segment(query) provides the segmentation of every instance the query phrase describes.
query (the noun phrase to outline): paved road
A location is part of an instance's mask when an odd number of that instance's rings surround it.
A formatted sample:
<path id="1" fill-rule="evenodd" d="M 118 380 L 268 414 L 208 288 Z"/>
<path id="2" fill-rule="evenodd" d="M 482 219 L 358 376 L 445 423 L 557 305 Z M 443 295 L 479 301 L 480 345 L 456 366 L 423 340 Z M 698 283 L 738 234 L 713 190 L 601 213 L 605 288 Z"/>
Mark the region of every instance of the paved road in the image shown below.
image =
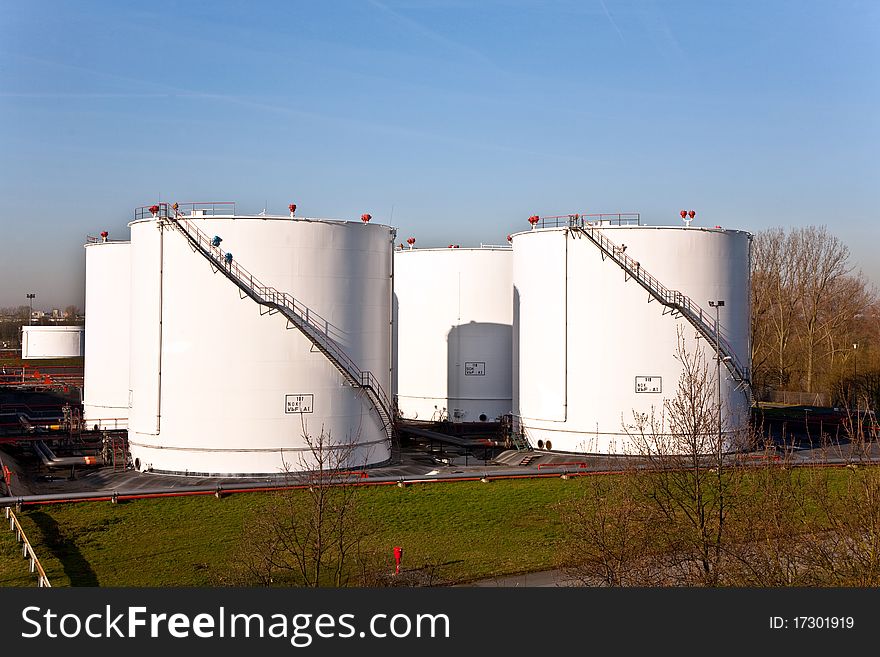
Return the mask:
<path id="1" fill-rule="evenodd" d="M 517 575 L 485 579 L 466 584 L 459 585 L 459 587 L 514 587 L 518 588 L 529 587 L 563 587 L 580 586 L 580 583 L 570 579 L 561 570 L 548 570 Z"/>

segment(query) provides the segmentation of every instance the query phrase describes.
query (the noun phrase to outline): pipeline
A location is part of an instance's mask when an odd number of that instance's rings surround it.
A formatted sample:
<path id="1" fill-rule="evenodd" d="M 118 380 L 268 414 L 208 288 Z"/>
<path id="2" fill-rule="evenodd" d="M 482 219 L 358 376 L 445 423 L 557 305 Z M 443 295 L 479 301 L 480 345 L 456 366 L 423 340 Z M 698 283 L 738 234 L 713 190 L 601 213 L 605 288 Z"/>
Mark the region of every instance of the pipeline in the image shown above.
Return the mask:
<path id="1" fill-rule="evenodd" d="M 75 466 L 79 465 L 90 466 L 98 465 L 98 459 L 93 456 L 72 456 L 62 457 L 56 456 L 46 444 L 41 440 L 37 440 L 32 443 L 33 448 L 45 466 L 49 468 Z"/>
<path id="2" fill-rule="evenodd" d="M 149 488 L 138 490 L 107 490 L 73 493 L 59 493 L 0 497 L 0 507 L 8 506 L 45 505 L 60 503 L 109 501 L 114 503 L 133 500 L 207 495 L 213 495 L 219 498 L 225 495 L 236 493 L 285 491 L 309 488 L 312 484 L 305 478 L 301 482 L 281 483 L 231 483 L 173 487 Z M 484 471 L 470 474 L 456 473 L 429 475 L 418 475 L 407 477 L 396 475 L 365 477 L 360 474 L 334 481 L 330 485 L 368 486 L 379 485 L 396 485 L 401 487 L 417 484 L 465 482 L 487 482 L 505 480 L 552 478 L 568 478 L 588 476 L 618 475 L 626 473 L 626 469 L 606 470 L 591 470 L 580 468 L 555 467 L 540 471 L 525 471 L 521 469 Z M 850 461 L 842 459 L 816 463 L 796 463 L 791 466 L 808 468 L 829 467 L 841 468 L 850 466 Z M 730 467 L 761 467 L 760 463 L 752 462 Z"/>
<path id="3" fill-rule="evenodd" d="M 439 442 L 461 447 L 490 446 L 501 446 L 501 442 L 497 440 L 488 438 L 474 438 L 470 439 L 458 437 L 409 425 L 404 425 L 399 429 L 401 433 L 409 434 Z"/>
<path id="4" fill-rule="evenodd" d="M 86 501 L 110 501 L 114 502 L 165 497 L 176 497 L 194 495 L 220 495 L 245 492 L 266 492 L 301 489 L 307 488 L 311 485 L 306 478 L 300 482 L 285 482 L 209 484 L 192 486 L 152 488 L 137 490 L 109 490 L 73 493 L 60 493 L 18 496 L 9 496 L 0 498 L 0 506 L 32 505 Z M 489 481 L 508 479 L 537 478 L 558 476 L 562 474 L 574 475 L 576 473 L 563 469 L 545 471 L 540 473 L 527 473 L 521 470 L 486 471 L 469 474 L 457 474 L 419 475 L 407 477 L 393 475 L 374 477 L 351 476 L 339 481 L 334 481 L 332 485 L 353 485 L 357 486 L 380 485 L 407 485 L 438 482 Z M 590 474 L 620 474 L 610 471 L 590 472 Z"/>

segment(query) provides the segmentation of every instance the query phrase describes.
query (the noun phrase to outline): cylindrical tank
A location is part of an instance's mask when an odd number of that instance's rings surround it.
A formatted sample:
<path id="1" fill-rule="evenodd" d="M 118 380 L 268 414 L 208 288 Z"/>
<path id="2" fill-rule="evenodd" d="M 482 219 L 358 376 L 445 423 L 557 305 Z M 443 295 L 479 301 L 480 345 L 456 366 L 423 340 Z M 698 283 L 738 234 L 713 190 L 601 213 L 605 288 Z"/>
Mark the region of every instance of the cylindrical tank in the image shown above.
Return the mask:
<path id="1" fill-rule="evenodd" d="M 683 442 L 671 439 L 669 402 L 674 401 L 683 370 L 681 355 L 697 358 L 708 377 L 705 401 L 717 410 L 717 386 L 715 350 L 686 318 L 660 303 L 583 233 L 564 226 L 523 232 L 513 235 L 514 331 L 514 414 L 519 416 L 524 433 L 533 447 L 554 451 L 603 454 L 626 454 L 654 448 L 638 435 L 645 429 L 651 443 L 663 438 L 665 449 L 674 444 L 681 453 Z M 749 264 L 751 235 L 740 230 L 602 224 L 597 230 L 667 289 L 679 291 L 705 310 L 705 322 L 714 328 L 716 310 L 709 302 L 725 301 L 718 309 L 720 333 L 731 346 L 739 363 L 749 364 Z M 731 449 L 748 422 L 750 398 L 724 364 L 720 367 L 723 449 Z M 718 441 L 706 440 L 700 444 L 716 445 Z"/>
<path id="2" fill-rule="evenodd" d="M 132 221 L 131 332 L 131 405 L 129 441 L 132 460 L 139 470 L 211 475 L 273 474 L 332 466 L 356 467 L 384 462 L 390 458 L 390 446 L 383 423 L 364 388 L 351 386 L 326 355 L 281 314 L 256 303 L 218 269 L 226 263 L 212 263 L 191 247 L 183 233 L 167 221 L 148 218 Z M 306 218 L 208 215 L 187 217 L 205 236 L 221 238 L 223 249 L 235 255 L 233 260 L 266 285 L 293 296 L 297 303 L 326 318 L 328 330 L 361 371 L 370 371 L 388 395 L 390 391 L 392 228 L 382 225 Z M 323 445 L 325 462 L 318 463 L 318 448 Z"/>
<path id="3" fill-rule="evenodd" d="M 512 410 L 512 249 L 501 246 L 474 248 L 406 249 L 395 252 L 394 310 L 395 314 L 395 391 L 400 416 L 410 420 L 465 422 L 494 422 Z"/>
<path id="4" fill-rule="evenodd" d="M 85 301 L 87 329 L 85 337 L 83 420 L 86 427 L 102 429 L 123 429 L 128 427 L 129 399 L 130 275 L 130 243 L 121 240 L 86 243 L 86 286 Z"/>
<path id="5" fill-rule="evenodd" d="M 84 326 L 57 326 L 23 325 L 22 330 L 22 359 L 47 359 L 83 357 Z"/>

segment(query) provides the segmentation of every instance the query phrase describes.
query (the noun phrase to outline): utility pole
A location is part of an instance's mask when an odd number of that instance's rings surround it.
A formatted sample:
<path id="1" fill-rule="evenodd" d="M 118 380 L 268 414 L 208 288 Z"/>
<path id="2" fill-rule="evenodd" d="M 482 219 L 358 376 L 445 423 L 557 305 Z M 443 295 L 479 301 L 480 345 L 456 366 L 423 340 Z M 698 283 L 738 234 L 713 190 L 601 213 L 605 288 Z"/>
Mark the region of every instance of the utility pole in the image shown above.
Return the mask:
<path id="1" fill-rule="evenodd" d="M 725 305 L 725 300 L 709 300 L 709 306 L 715 308 L 715 336 L 716 364 L 717 394 L 718 436 L 717 453 L 718 461 L 718 467 L 720 468 L 723 452 L 722 413 L 721 368 L 720 339 L 720 308 Z"/>

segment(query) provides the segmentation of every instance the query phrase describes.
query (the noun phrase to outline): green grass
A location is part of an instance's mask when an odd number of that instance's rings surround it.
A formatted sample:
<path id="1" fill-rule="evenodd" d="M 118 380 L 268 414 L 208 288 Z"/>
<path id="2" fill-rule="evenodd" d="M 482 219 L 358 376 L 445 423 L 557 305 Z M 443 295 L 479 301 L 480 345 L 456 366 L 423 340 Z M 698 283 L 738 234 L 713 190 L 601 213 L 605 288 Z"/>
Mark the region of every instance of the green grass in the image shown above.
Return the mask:
<path id="1" fill-rule="evenodd" d="M 36 578 L 30 574 L 28 568 L 29 562 L 22 556 L 20 544 L 16 541 L 15 536 L 8 528 L 8 523 L 5 517 L 0 517 L 0 556 L 0 586 L 7 587 L 35 587 L 37 582 Z"/>
<path id="2" fill-rule="evenodd" d="M 243 525 L 266 506 L 266 494 L 239 494 L 217 499 L 211 496 L 138 501 L 115 505 L 108 503 L 84 503 L 25 508 L 19 517 L 53 586 L 217 586 L 226 572 L 241 541 Z M 560 536 L 560 524 L 552 505 L 577 494 L 581 484 L 576 480 L 545 479 L 465 483 L 362 488 L 362 509 L 375 532 L 371 540 L 391 555 L 393 545 L 404 546 L 404 567 L 413 568 L 437 563 L 442 581 L 463 581 L 554 567 L 553 547 Z M 16 556 L 12 533 L 0 546 L 0 585 L 28 584 L 27 563 Z"/>
<path id="3" fill-rule="evenodd" d="M 27 507 L 18 515 L 53 586 L 218 586 L 230 580 L 226 576 L 235 570 L 235 556 L 243 545 L 243 527 L 268 507 L 268 494 L 233 494 L 219 500 L 212 496 L 144 500 L 115 504 L 100 502 Z M 558 555 L 564 533 L 555 503 L 580 497 L 589 480 L 549 478 L 504 481 L 368 487 L 359 490 L 361 509 L 373 532 L 370 540 L 390 566 L 393 545 L 404 546 L 404 568 L 437 567 L 437 582 L 462 582 L 559 567 Z M 816 494 L 836 494 L 857 480 L 858 472 L 837 468 L 828 470 L 797 470 L 792 473 L 795 487 Z M 0 529 L 0 586 L 34 585 L 10 532 Z M 757 501 L 762 491 L 752 474 L 747 474 L 739 495 Z M 827 478 L 828 489 L 809 488 L 812 475 Z M 819 513 L 810 502 L 807 515 Z M 610 476 L 609 483 L 615 484 L 621 476 Z"/>

